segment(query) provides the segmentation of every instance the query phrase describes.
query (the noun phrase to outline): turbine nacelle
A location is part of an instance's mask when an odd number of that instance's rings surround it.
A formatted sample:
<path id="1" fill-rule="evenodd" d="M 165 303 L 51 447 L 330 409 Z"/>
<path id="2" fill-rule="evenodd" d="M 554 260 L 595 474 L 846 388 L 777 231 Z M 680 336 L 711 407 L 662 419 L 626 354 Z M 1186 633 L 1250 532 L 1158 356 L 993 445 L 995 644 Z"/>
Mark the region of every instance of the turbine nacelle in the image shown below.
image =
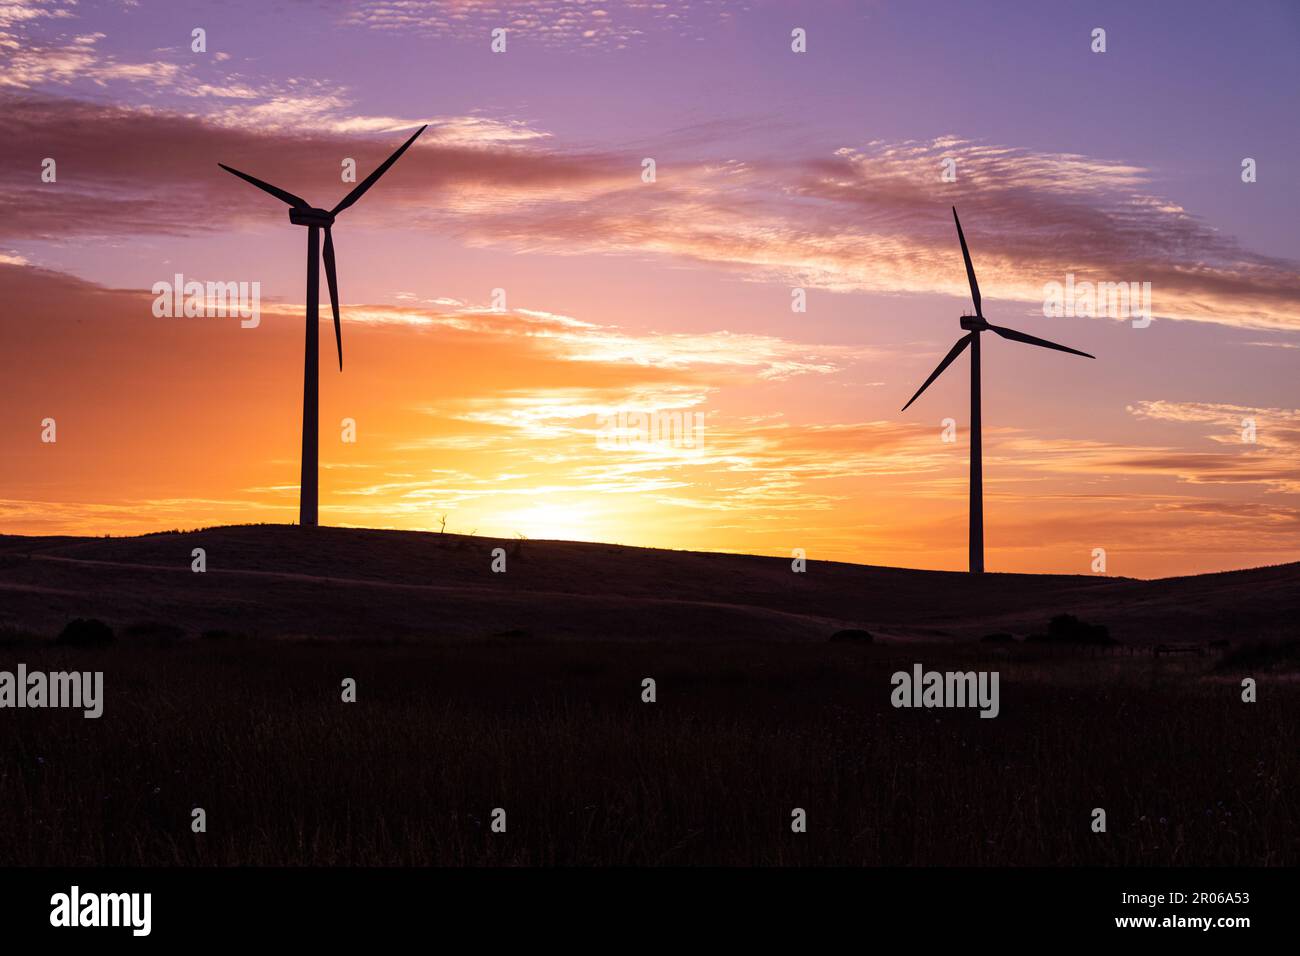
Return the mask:
<path id="1" fill-rule="evenodd" d="M 990 327 L 986 320 L 980 316 L 974 316 L 964 315 L 959 318 L 960 327 L 965 330 L 970 331 L 982 331 L 986 330 Z"/>
<path id="2" fill-rule="evenodd" d="M 334 214 L 329 211 L 317 208 L 300 208 L 290 207 L 289 212 L 290 222 L 296 225 L 329 228 L 335 220 Z"/>

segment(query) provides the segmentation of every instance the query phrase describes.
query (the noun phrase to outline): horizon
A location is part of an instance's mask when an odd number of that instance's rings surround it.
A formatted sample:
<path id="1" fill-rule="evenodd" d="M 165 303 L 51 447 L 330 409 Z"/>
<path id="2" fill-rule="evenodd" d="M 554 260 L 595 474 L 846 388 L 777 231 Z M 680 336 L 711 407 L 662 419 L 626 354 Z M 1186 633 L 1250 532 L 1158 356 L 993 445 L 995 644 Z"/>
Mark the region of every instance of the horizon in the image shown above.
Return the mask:
<path id="1" fill-rule="evenodd" d="M 101 540 L 122 540 L 169 535 L 192 535 L 229 530 L 268 528 L 277 529 L 302 528 L 298 524 L 290 522 L 253 522 L 184 528 L 172 528 L 124 534 L 70 535 L 50 535 L 18 534 L 0 531 L 0 538 L 67 538 L 86 541 Z M 1293 561 L 1193 573 L 1189 575 L 1171 575 L 1155 577 L 1077 572 L 985 571 L 985 575 L 1003 575 L 1073 577 L 1092 579 L 1125 580 L 1146 583 L 1157 583 L 1181 578 L 1260 571 L 1291 566 L 1300 562 Z M 706 556 L 751 558 L 765 558 L 777 561 L 786 560 L 786 556 L 735 551 L 665 547 L 617 542 L 551 538 L 525 538 L 521 539 L 535 544 L 573 544 L 604 548 L 663 551 Z M 503 537 L 424 529 L 374 527 L 347 525 L 319 525 L 321 531 L 368 532 L 473 538 L 487 542 L 513 543 L 520 540 L 519 536 Z M 854 568 L 925 573 L 968 575 L 966 569 L 920 568 L 883 564 L 875 565 L 858 562 L 810 558 L 811 563 L 840 564 Z"/>
<path id="2" fill-rule="evenodd" d="M 219 14 L 188 3 L 97 6 L 18 0 L 0 11 L 0 130 L 14 147 L 1 167 L 0 287 L 5 293 L 6 413 L 0 419 L 0 534 L 132 537 L 192 525 L 286 524 L 298 512 L 305 232 L 287 228 L 284 206 L 222 172 L 220 161 L 328 208 L 352 188 L 340 165 L 353 159 L 358 182 L 424 122 L 430 129 L 335 227 L 345 364 L 336 367 L 328 293 L 321 288 L 320 522 L 337 528 L 455 533 L 791 558 L 944 572 L 966 568 L 969 360 L 960 357 L 906 413 L 898 411 L 957 339 L 970 299 L 950 207 L 959 209 L 989 321 L 1096 354 L 1095 363 L 984 337 L 984 534 L 988 572 L 1091 575 L 1101 548 L 1105 574 L 1147 580 L 1300 561 L 1300 414 L 1293 391 L 1300 344 L 1300 190 L 1284 170 L 1300 139 L 1276 90 L 1298 90 L 1300 14 L 1281 3 L 1258 3 L 1249 18 L 1209 3 L 1133 10 L 1113 2 L 1062 13 L 1017 3 L 1015 17 L 964 4 L 830 3 L 813 11 L 774 2 L 420 3 L 228 4 Z M 156 316 L 156 285 L 189 280 L 260 284 L 259 318 Z M 1149 287 L 1151 316 L 1047 316 L 1047 288 L 1089 282 Z M 678 428 L 670 442 L 628 443 L 628 412 Z M 983 66 L 978 84 L 934 69 L 975 55 Z M 791 28 L 807 29 L 807 53 L 791 51 Z M 489 48 L 496 26 L 507 26 L 507 52 Z M 1096 26 L 1107 29 L 1104 54 L 1088 49 Z M 1258 179 L 1242 181 L 1243 159 L 1258 161 Z"/>

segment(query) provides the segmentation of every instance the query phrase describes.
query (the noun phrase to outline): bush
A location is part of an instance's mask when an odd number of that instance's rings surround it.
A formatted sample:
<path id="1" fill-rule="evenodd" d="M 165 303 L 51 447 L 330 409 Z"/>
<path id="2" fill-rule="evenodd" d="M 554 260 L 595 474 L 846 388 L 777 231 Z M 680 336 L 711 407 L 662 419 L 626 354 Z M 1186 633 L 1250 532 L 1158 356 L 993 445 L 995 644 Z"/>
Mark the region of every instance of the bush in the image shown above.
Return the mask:
<path id="1" fill-rule="evenodd" d="M 56 639 L 56 644 L 82 647 L 107 645 L 114 641 L 113 629 L 100 620 L 79 618 L 69 622 Z"/>
<path id="2" fill-rule="evenodd" d="M 1110 636 L 1108 626 L 1089 624 L 1070 614 L 1060 614 L 1050 620 L 1047 634 L 1034 634 L 1027 638 L 1027 642 L 1038 642 L 1062 644 L 1101 645 L 1113 645 L 1119 643 Z"/>

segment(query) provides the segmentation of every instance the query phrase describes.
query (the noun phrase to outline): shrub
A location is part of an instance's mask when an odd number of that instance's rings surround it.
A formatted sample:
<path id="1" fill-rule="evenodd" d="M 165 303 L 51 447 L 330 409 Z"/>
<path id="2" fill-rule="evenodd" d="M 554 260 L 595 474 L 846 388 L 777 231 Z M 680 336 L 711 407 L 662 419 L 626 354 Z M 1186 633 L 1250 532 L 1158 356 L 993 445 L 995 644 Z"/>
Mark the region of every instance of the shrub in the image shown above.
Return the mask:
<path id="1" fill-rule="evenodd" d="M 1090 624 L 1081 620 L 1075 616 L 1067 613 L 1054 616 L 1049 622 L 1047 634 L 1034 634 L 1026 638 L 1027 642 L 1044 643 L 1097 645 L 1112 645 L 1118 643 L 1110 634 L 1107 626 Z"/>
<path id="2" fill-rule="evenodd" d="M 71 621 L 66 625 L 56 639 L 57 644 L 69 646 L 102 646 L 114 642 L 113 629 L 100 620 L 79 618 Z"/>

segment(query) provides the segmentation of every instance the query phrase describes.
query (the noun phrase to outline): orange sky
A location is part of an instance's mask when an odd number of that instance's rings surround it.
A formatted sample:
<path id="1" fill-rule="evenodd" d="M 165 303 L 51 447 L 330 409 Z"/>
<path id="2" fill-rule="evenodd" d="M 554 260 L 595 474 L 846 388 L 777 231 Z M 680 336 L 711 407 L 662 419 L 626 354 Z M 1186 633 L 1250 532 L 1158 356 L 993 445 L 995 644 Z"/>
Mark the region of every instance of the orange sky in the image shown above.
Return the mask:
<path id="1" fill-rule="evenodd" d="M 802 547 L 811 558 L 959 569 L 965 561 L 966 432 L 945 444 L 937 410 L 962 407 L 941 398 L 927 417 L 829 420 L 819 414 L 880 387 L 851 385 L 849 370 L 882 362 L 878 349 L 796 346 L 763 335 L 636 335 L 549 313 L 412 304 L 347 308 L 345 372 L 338 373 L 328 352 L 322 368 L 321 521 L 325 524 L 437 529 L 490 536 L 559 537 L 667 547 L 785 554 Z M 248 330 L 232 318 L 154 318 L 150 294 L 114 292 L 29 268 L 1 266 L 22 326 L 8 326 L 4 354 L 23 354 L 23 375 L 10 379 L 0 519 L 6 532 L 120 534 L 217 523 L 296 520 L 303 321 L 284 305 Z M 1295 525 L 1245 498 L 1235 500 L 1214 483 L 1226 462 L 1252 469 L 1248 483 L 1294 484 L 1295 417 L 1284 435 L 1246 449 L 1233 446 L 1234 409 L 1179 405 L 1131 407 L 1128 417 L 1182 425 L 1206 436 L 1195 453 L 1025 432 L 1005 424 L 1006 402 L 992 396 L 986 433 L 986 526 L 991 570 L 1088 571 L 1095 546 L 1108 549 L 1108 571 L 1142 576 L 1294 558 Z M 601 447 L 596 415 L 622 409 L 701 411 L 705 422 L 700 447 Z M 58 422 L 57 443 L 42 444 L 39 424 L 47 415 Z M 342 441 L 343 418 L 357 421 L 357 442 Z"/>

